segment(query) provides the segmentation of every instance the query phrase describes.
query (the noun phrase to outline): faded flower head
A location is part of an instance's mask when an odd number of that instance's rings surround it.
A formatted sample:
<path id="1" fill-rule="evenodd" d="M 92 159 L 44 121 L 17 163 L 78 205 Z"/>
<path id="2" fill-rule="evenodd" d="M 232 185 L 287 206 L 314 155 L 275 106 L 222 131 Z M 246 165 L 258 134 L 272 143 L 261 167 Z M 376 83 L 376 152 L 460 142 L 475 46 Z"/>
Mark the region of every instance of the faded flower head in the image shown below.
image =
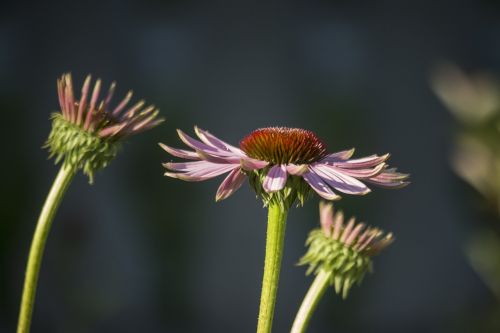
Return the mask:
<path id="1" fill-rule="evenodd" d="M 241 140 L 239 149 L 217 138 L 208 132 L 195 126 L 195 132 L 200 140 L 192 138 L 178 129 L 179 138 L 194 151 L 178 149 L 162 144 L 159 145 L 173 156 L 194 161 L 178 163 L 165 163 L 164 165 L 169 171 L 164 175 L 188 181 L 203 181 L 223 174 L 229 173 L 217 190 L 216 201 L 227 198 L 239 188 L 247 177 L 258 195 L 262 197 L 265 205 L 273 201 L 290 206 L 298 199 L 301 205 L 312 190 L 327 200 L 336 200 L 341 198 L 334 190 L 347 194 L 362 195 L 371 192 L 364 182 L 388 188 L 398 188 L 406 186 L 408 175 L 396 172 L 395 168 L 388 168 L 385 162 L 389 157 L 389 153 L 381 156 L 376 155 L 355 159 L 349 159 L 354 154 L 354 149 L 328 154 L 326 145 L 311 131 L 296 128 L 272 127 L 256 130 Z"/>
<path id="2" fill-rule="evenodd" d="M 308 252 L 300 260 L 299 265 L 310 265 L 306 274 L 317 273 L 321 271 L 331 272 L 330 285 L 334 285 L 336 293 L 346 298 L 350 289 L 355 283 L 360 284 L 366 272 L 372 272 L 372 262 L 371 257 L 377 254 L 393 242 L 392 233 L 386 234 L 379 229 L 367 226 L 363 223 L 356 223 L 355 218 L 350 218 L 346 225 L 342 211 L 334 213 L 332 204 L 320 202 L 320 216 L 321 228 L 311 231 L 305 245 L 309 246 Z"/>
<path id="3" fill-rule="evenodd" d="M 81 96 L 78 100 L 74 94 L 71 74 L 67 73 L 57 80 L 58 95 L 61 112 L 52 114 L 52 130 L 46 143 L 51 155 L 56 157 L 56 164 L 60 161 L 82 169 L 84 173 L 88 175 L 92 184 L 93 174 L 96 170 L 106 167 L 116 155 L 120 141 L 125 138 L 134 134 L 151 129 L 161 123 L 164 119 L 158 118 L 159 110 L 153 105 L 146 107 L 143 100 L 131 106 L 128 105 L 132 96 L 132 91 L 128 92 L 124 99 L 113 108 L 109 107 L 113 96 L 116 84 L 112 82 L 104 99 L 100 99 L 101 85 L 101 80 L 97 79 L 91 91 L 91 76 L 87 75 L 81 91 Z"/>

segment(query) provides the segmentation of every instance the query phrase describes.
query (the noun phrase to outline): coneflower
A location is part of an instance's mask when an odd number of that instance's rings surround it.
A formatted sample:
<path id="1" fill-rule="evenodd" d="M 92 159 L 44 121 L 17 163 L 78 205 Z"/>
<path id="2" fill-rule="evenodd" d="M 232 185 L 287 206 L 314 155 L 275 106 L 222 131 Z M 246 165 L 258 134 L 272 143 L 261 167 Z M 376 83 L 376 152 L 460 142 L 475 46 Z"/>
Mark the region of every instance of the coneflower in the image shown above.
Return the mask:
<path id="1" fill-rule="evenodd" d="M 171 155 L 192 161 L 188 162 L 168 162 L 163 165 L 169 170 L 164 175 L 188 181 L 203 181 L 224 174 L 229 173 L 219 187 L 216 196 L 217 201 L 228 197 L 241 187 L 246 177 L 269 210 L 267 232 L 265 263 L 257 332 L 262 333 L 271 331 L 283 248 L 286 219 L 289 208 L 298 201 L 301 205 L 313 190 L 326 200 L 338 200 L 341 196 L 335 191 L 355 195 L 363 195 L 371 192 L 365 182 L 388 188 L 401 188 L 408 184 L 408 175 L 400 173 L 384 164 L 390 154 L 370 156 L 351 160 L 354 149 L 333 153 L 329 153 L 324 142 L 311 131 L 296 128 L 276 127 L 263 128 L 256 130 L 241 140 L 239 148 L 226 143 L 205 130 L 195 127 L 195 132 L 199 140 L 193 138 L 178 129 L 179 137 L 191 150 L 173 148 L 164 144 L 159 145 Z"/>
<path id="2" fill-rule="evenodd" d="M 60 112 L 52 114 L 52 130 L 45 146 L 57 163 L 62 162 L 61 168 L 47 197 L 39 217 L 31 245 L 27 266 L 20 312 L 17 333 L 29 333 L 38 277 L 45 245 L 52 221 L 59 205 L 75 174 L 81 169 L 89 178 L 91 184 L 95 171 L 106 167 L 116 155 L 122 140 L 134 134 L 153 128 L 164 120 L 157 116 L 160 111 L 153 106 L 144 107 L 145 103 L 141 101 L 132 106 L 128 106 L 133 92 L 128 93 L 122 101 L 114 108 L 110 108 L 110 104 L 115 88 L 115 83 L 112 83 L 104 99 L 100 99 L 101 87 L 101 80 L 97 79 L 91 91 L 91 76 L 87 76 L 83 85 L 80 99 L 75 98 L 71 74 L 63 74 L 61 78 L 57 80 L 57 86 L 60 108 Z"/>
<path id="3" fill-rule="evenodd" d="M 345 222 L 343 213 L 341 211 L 334 213 L 332 204 L 320 202 L 320 218 L 321 228 L 315 229 L 310 233 L 306 243 L 309 247 L 307 252 L 301 259 L 298 265 L 309 265 L 307 274 L 315 273 L 316 277 L 306 295 L 297 314 L 291 332 L 296 333 L 305 332 L 309 321 L 320 299 L 329 285 L 333 285 L 336 293 L 346 298 L 351 287 L 355 284 L 360 284 L 366 273 L 372 271 L 372 262 L 371 258 L 392 243 L 394 239 L 391 233 L 386 234 L 378 228 L 370 227 L 362 223 L 356 223 L 354 216 Z"/>

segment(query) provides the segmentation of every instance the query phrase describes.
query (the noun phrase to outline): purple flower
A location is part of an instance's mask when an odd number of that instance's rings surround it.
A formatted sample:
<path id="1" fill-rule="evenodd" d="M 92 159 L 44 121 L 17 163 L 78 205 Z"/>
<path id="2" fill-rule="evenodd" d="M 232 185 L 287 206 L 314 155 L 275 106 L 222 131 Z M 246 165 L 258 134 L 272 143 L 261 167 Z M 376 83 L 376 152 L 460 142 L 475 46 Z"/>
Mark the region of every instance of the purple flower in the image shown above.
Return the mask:
<path id="1" fill-rule="evenodd" d="M 195 126 L 195 132 L 199 139 L 194 139 L 178 129 L 179 138 L 193 151 L 173 148 L 160 143 L 161 147 L 171 155 L 192 161 L 177 163 L 171 162 L 163 164 L 169 171 L 164 175 L 188 181 L 203 181 L 229 172 L 217 191 L 216 200 L 223 200 L 239 189 L 247 176 L 253 173 L 261 176 L 261 185 L 265 193 L 271 194 L 284 190 L 291 178 L 299 178 L 322 197 L 328 200 L 336 200 L 341 198 L 335 191 L 355 195 L 364 195 L 371 191 L 364 183 L 369 183 L 388 188 L 400 188 L 408 184 L 408 175 L 396 172 L 395 168 L 387 168 L 385 162 L 389 157 L 389 153 L 381 156 L 375 155 L 354 159 L 350 159 L 354 152 L 354 149 L 328 154 L 325 144 L 311 131 L 296 128 L 274 127 L 258 129 L 247 136 L 240 142 L 240 148 L 231 145 Z"/>

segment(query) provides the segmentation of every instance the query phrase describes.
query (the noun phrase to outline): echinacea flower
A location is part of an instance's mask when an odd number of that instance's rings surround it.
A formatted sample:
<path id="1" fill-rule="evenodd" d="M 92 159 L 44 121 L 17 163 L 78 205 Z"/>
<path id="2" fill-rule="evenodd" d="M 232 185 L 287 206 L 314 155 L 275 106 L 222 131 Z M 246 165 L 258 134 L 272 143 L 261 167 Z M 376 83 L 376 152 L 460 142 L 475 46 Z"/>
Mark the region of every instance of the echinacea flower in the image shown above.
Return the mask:
<path id="1" fill-rule="evenodd" d="M 188 160 L 187 162 L 171 162 L 163 164 L 169 171 L 164 174 L 170 177 L 188 181 L 202 181 L 224 174 L 229 173 L 219 187 L 216 196 L 216 202 L 226 198 L 239 189 L 247 177 L 257 194 L 268 208 L 267 234 L 261 297 L 257 327 L 257 333 L 271 333 L 282 256 L 284 245 L 284 237 L 288 210 L 297 199 L 302 205 L 309 193 L 313 190 L 326 200 L 335 200 L 341 198 L 335 191 L 348 194 L 363 195 L 371 192 L 364 182 L 388 188 L 399 188 L 407 185 L 408 175 L 399 173 L 395 169 L 387 168 L 385 162 L 390 155 L 372 155 L 364 158 L 350 159 L 355 149 L 332 153 L 328 153 L 326 146 L 312 131 L 294 128 L 276 127 L 263 128 L 256 130 L 241 140 L 239 148 L 226 143 L 205 130 L 195 127 L 196 140 L 178 129 L 179 138 L 192 150 L 173 148 L 160 142 L 160 146 L 171 155 Z"/>
<path id="2" fill-rule="evenodd" d="M 113 81 L 104 98 L 100 99 L 102 81 L 97 79 L 91 91 L 91 75 L 86 76 L 79 99 L 75 97 L 71 74 L 67 73 L 57 80 L 58 95 L 61 112 L 52 114 L 53 127 L 46 145 L 49 149 L 52 156 L 56 156 L 56 163 L 64 158 L 64 163 L 68 163 L 83 169 L 83 172 L 89 176 L 91 183 L 94 171 L 103 168 L 115 157 L 118 147 L 117 143 L 127 137 L 150 129 L 161 123 L 164 119 L 158 118 L 159 110 L 153 105 L 145 107 L 145 102 L 141 100 L 132 106 L 128 106 L 132 96 L 132 91 L 128 92 L 122 101 L 112 108 L 110 105 L 116 85 Z"/>
<path id="3" fill-rule="evenodd" d="M 393 168 L 388 168 L 385 163 L 390 154 L 368 156 L 363 158 L 351 159 L 354 149 L 333 153 L 328 152 L 325 144 L 311 131 L 296 128 L 276 127 L 262 128 L 256 130 L 241 140 L 239 148 L 222 141 L 205 130 L 194 127 L 199 140 L 193 138 L 178 129 L 179 138 L 194 151 L 173 148 L 164 144 L 160 144 L 162 148 L 172 155 L 181 158 L 192 160 L 191 162 L 165 163 L 164 167 L 170 170 L 164 175 L 188 181 L 203 181 L 229 172 L 216 193 L 216 201 L 227 198 L 241 186 L 247 176 L 259 195 L 263 197 L 266 204 L 274 198 L 293 202 L 297 197 L 302 203 L 311 188 L 326 200 L 336 200 L 341 197 L 334 191 L 355 195 L 365 195 L 371 191 L 365 183 L 369 183 L 388 188 L 399 188 L 408 184 L 406 174 L 399 173 Z"/>
<path id="4" fill-rule="evenodd" d="M 342 211 L 334 213 L 332 204 L 320 202 L 320 218 L 321 228 L 311 231 L 306 242 L 309 248 L 306 254 L 301 258 L 299 265 L 309 264 L 307 275 L 313 272 L 317 274 L 322 271 L 330 274 L 330 283 L 334 285 L 336 293 L 341 294 L 345 299 L 351 287 L 354 283 L 360 283 L 366 273 L 372 271 L 372 263 L 371 258 L 392 243 L 394 239 L 391 233 L 386 234 L 378 228 L 368 226 L 363 223 L 356 223 L 355 218 L 351 217 L 346 224 Z"/>

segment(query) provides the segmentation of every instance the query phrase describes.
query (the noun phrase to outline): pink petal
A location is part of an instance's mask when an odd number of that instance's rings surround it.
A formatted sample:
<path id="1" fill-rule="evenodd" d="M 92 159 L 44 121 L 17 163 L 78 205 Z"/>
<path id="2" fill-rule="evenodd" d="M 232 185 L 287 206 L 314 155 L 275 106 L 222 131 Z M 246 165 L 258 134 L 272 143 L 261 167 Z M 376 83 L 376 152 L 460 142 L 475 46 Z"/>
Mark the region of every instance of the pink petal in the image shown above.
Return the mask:
<path id="1" fill-rule="evenodd" d="M 347 238 L 345 243 L 350 246 L 359 235 L 362 230 L 365 226 L 363 223 L 359 223 L 351 233 L 348 238 Z"/>
<path id="2" fill-rule="evenodd" d="M 225 199 L 231 195 L 237 190 L 241 187 L 246 178 L 246 176 L 239 168 L 235 168 L 235 169 L 231 171 L 218 188 L 216 196 L 216 201 L 219 201 Z"/>
<path id="3" fill-rule="evenodd" d="M 247 157 L 240 159 L 241 166 L 243 169 L 249 171 L 261 169 L 265 167 L 270 163 L 263 161 L 262 161 Z"/>
<path id="4" fill-rule="evenodd" d="M 383 171 L 386 166 L 385 163 L 382 163 L 373 168 L 359 169 L 355 169 L 339 168 L 335 166 L 333 166 L 329 164 L 324 164 L 329 168 L 335 170 L 345 175 L 351 176 L 351 177 L 364 179 L 371 178 L 379 174 Z"/>
<path id="5" fill-rule="evenodd" d="M 377 175 L 377 176 L 366 179 L 367 182 L 374 184 L 378 186 L 390 189 L 396 189 L 404 187 L 410 183 L 406 180 L 409 175 L 396 172 L 395 169 L 388 169 Z"/>
<path id="6" fill-rule="evenodd" d="M 263 187 L 266 192 L 270 193 L 278 191 L 284 188 L 287 180 L 287 173 L 285 165 L 276 165 L 271 168 L 267 174 L 263 183 Z"/>
<path id="7" fill-rule="evenodd" d="M 353 147 L 352 149 L 330 154 L 323 158 L 322 161 L 331 162 L 341 162 L 341 161 L 349 159 L 354 153 L 355 149 Z"/>
<path id="8" fill-rule="evenodd" d="M 340 239 L 340 243 L 341 242 L 345 243 L 346 240 L 349 236 L 353 228 L 355 223 L 355 219 L 353 218 L 351 218 L 348 222 L 348 223 L 344 230 L 343 231 L 342 235 Z"/>
<path id="9" fill-rule="evenodd" d="M 302 165 L 288 164 L 287 167 L 287 172 L 292 175 L 300 176 L 307 172 L 308 172 L 308 165 L 304 164 Z"/>
<path id="10" fill-rule="evenodd" d="M 310 167 L 310 169 L 314 172 L 320 177 L 330 186 L 344 193 L 356 195 L 363 195 L 368 193 L 371 191 L 366 185 L 354 178 L 343 174 L 337 170 L 330 167 L 326 165 L 317 164 Z"/>
<path id="11" fill-rule="evenodd" d="M 160 147 L 170 154 L 176 157 L 194 160 L 198 160 L 199 156 L 194 152 L 189 151 L 181 149 L 173 148 L 162 143 L 159 143 Z"/>
<path id="12" fill-rule="evenodd" d="M 390 154 L 386 154 L 381 156 L 376 155 L 372 155 L 370 156 L 357 159 L 353 159 L 345 161 L 338 162 L 334 162 L 333 165 L 334 166 L 342 168 L 368 168 L 373 167 L 377 165 L 386 161 L 390 156 Z"/>
<path id="13" fill-rule="evenodd" d="M 194 149 L 200 152 L 217 157 L 227 157 L 239 158 L 241 157 L 232 152 L 225 151 L 215 147 L 207 145 L 191 137 L 180 130 L 177 130 L 178 134 L 180 138 L 185 144 Z"/>
<path id="14" fill-rule="evenodd" d="M 317 192 L 320 196 L 328 200 L 337 200 L 341 198 L 339 195 L 335 194 L 329 186 L 318 176 L 314 173 L 313 172 L 309 172 L 302 175 L 303 179 L 310 185 L 313 190 Z"/>
<path id="15" fill-rule="evenodd" d="M 207 131 L 200 129 L 199 127 L 195 126 L 195 131 L 197 135 L 204 143 L 213 147 L 221 149 L 230 152 L 236 153 L 242 156 L 247 156 L 240 149 L 233 146 L 219 139 Z"/>
<path id="16" fill-rule="evenodd" d="M 343 224 L 344 216 L 342 211 L 341 211 L 337 213 L 335 217 L 334 228 L 334 232 L 332 237 L 334 240 L 338 240 L 340 236 L 341 232 L 343 228 Z"/>
<path id="17" fill-rule="evenodd" d="M 218 164 L 205 161 L 196 161 L 198 162 L 174 163 L 165 163 L 164 166 L 169 169 L 174 170 L 182 170 L 183 172 L 176 173 L 168 172 L 164 175 L 174 178 L 176 178 L 188 181 L 201 181 L 209 179 L 231 171 L 239 166 L 230 164 L 227 165 L 223 164 Z"/>
<path id="18" fill-rule="evenodd" d="M 320 222 L 322 229 L 325 234 L 325 235 L 330 236 L 334 221 L 333 220 L 333 205 L 330 203 L 325 203 L 324 201 L 320 201 L 319 210 L 320 208 Z"/>
<path id="19" fill-rule="evenodd" d="M 234 164 L 240 164 L 241 159 L 240 158 L 240 157 L 234 155 L 230 156 L 213 156 L 216 154 L 211 154 L 201 150 L 197 150 L 196 152 L 200 159 L 202 159 L 210 162 L 222 164 L 229 164 L 227 163 Z"/>

